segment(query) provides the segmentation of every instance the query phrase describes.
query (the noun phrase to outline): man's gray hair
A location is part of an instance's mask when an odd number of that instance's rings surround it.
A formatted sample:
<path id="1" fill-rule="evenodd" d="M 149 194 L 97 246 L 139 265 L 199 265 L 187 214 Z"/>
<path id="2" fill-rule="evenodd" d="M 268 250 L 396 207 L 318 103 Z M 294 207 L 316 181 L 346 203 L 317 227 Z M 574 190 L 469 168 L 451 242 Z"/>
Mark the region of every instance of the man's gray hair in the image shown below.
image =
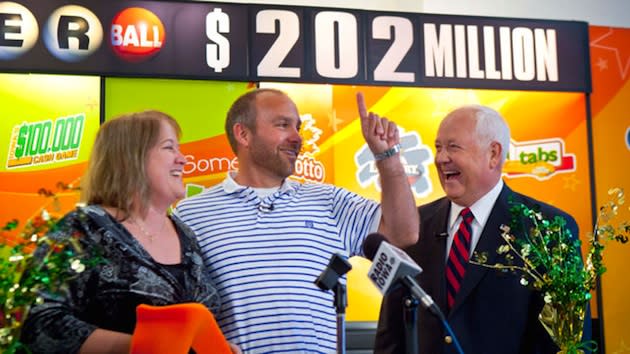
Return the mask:
<path id="1" fill-rule="evenodd" d="M 499 142 L 502 148 L 502 158 L 501 163 L 504 163 L 508 156 L 510 143 L 510 129 L 501 114 L 489 107 L 480 105 L 469 105 L 464 107 L 471 109 L 475 112 L 474 115 L 476 118 L 476 133 L 479 140 L 479 144 L 487 146 L 494 141 Z"/>

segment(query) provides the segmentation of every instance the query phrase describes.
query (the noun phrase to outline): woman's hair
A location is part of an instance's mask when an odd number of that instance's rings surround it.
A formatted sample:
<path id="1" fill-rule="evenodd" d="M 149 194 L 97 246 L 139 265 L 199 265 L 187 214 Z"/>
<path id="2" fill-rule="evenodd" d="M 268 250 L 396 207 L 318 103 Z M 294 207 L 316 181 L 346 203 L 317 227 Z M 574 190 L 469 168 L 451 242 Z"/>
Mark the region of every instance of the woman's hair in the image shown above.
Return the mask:
<path id="1" fill-rule="evenodd" d="M 181 134 L 181 129 L 175 119 L 165 113 L 153 110 L 141 112 L 125 114 L 108 121 L 100 127 L 93 146 L 86 174 L 82 180 L 82 191 L 81 200 L 88 204 L 96 204 L 117 209 L 119 213 L 116 217 L 124 220 L 129 216 L 132 210 L 137 209 L 143 212 L 147 209 L 151 192 L 146 170 L 147 159 L 149 150 L 157 144 L 160 133 L 161 121 L 165 121 L 172 126 L 179 138 Z"/>

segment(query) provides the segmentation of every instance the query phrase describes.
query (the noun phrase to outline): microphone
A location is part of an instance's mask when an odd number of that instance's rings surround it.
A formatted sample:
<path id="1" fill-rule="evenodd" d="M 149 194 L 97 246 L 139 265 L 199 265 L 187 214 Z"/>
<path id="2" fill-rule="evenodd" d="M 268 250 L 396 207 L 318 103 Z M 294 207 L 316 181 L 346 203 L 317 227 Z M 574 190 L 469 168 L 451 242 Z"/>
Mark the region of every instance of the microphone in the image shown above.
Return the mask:
<path id="1" fill-rule="evenodd" d="M 444 317 L 443 315 L 433 300 L 417 283 L 414 277 L 422 272 L 422 268 L 417 264 L 403 251 L 387 242 L 384 236 L 378 233 L 369 234 L 363 244 L 363 249 L 365 256 L 373 262 L 368 272 L 368 276 L 381 293 L 385 295 L 400 282 L 410 291 L 413 296 L 421 302 L 424 307 L 440 318 Z"/>
<path id="2" fill-rule="evenodd" d="M 333 290 L 334 296 L 333 300 L 336 311 L 337 329 L 337 353 L 345 353 L 346 347 L 345 311 L 347 304 L 347 294 L 345 285 L 340 282 L 339 278 L 351 270 L 352 266 L 342 255 L 335 253 L 331 257 L 327 266 L 314 282 L 323 291 Z"/>
<path id="3" fill-rule="evenodd" d="M 325 290 L 329 290 L 334 288 L 337 283 L 338 279 L 349 271 L 352 267 L 350 263 L 342 256 L 336 253 L 332 255 L 326 268 L 318 277 L 315 281 L 315 283 L 320 289 Z"/>
<path id="4" fill-rule="evenodd" d="M 274 210 L 274 207 L 272 203 L 268 204 L 260 203 L 258 207 L 258 210 L 262 212 L 270 212 Z"/>
<path id="5" fill-rule="evenodd" d="M 435 237 L 438 238 L 448 238 L 448 233 L 446 232 L 441 232 L 439 233 L 435 233 Z"/>

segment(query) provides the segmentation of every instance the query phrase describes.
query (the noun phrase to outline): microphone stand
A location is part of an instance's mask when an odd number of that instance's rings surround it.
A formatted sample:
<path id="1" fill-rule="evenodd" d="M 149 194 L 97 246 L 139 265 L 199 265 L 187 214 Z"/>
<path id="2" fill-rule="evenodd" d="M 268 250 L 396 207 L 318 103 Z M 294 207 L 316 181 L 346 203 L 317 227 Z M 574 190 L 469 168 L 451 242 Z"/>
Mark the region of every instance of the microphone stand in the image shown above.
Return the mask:
<path id="1" fill-rule="evenodd" d="M 346 339 L 345 316 L 345 312 L 347 305 L 347 297 L 346 286 L 339 281 L 337 281 L 336 285 L 333 289 L 334 295 L 334 301 L 336 310 L 337 326 L 337 354 L 345 354 L 346 348 Z"/>
<path id="2" fill-rule="evenodd" d="M 405 333 L 405 346 L 407 354 L 418 354 L 417 321 L 417 309 L 419 302 L 412 294 L 407 294 L 403 299 L 403 314 Z"/>
<path id="3" fill-rule="evenodd" d="M 408 294 L 403 300 L 406 336 L 407 354 L 418 354 L 418 341 L 416 337 L 416 310 L 418 302 L 422 302 L 424 307 L 441 321 L 445 329 L 451 337 L 456 350 L 460 354 L 464 354 L 463 350 L 456 336 L 445 317 L 438 306 L 434 302 L 432 298 L 421 288 L 417 284 L 411 276 L 407 275 L 400 279 L 408 290 Z M 415 300 L 415 306 L 413 303 Z"/>
<path id="4" fill-rule="evenodd" d="M 337 330 L 337 353 L 341 354 L 345 354 L 346 346 L 345 315 L 345 310 L 347 306 L 347 297 L 346 286 L 339 281 L 340 277 L 347 273 L 352 267 L 350 263 L 340 254 L 333 254 L 326 269 L 321 273 L 315 281 L 315 284 L 321 289 L 325 291 L 332 290 L 334 297 L 333 301 L 336 310 Z"/>

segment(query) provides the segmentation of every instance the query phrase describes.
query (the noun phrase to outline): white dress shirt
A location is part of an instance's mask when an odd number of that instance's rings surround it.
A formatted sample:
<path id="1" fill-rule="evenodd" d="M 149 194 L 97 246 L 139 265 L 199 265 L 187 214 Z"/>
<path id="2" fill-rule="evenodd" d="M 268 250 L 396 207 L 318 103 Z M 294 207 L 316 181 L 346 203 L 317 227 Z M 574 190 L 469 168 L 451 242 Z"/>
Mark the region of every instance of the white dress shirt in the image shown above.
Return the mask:
<path id="1" fill-rule="evenodd" d="M 489 217 L 489 215 L 503 187 L 504 182 L 500 179 L 498 183 L 487 193 L 481 198 L 469 207 L 474 217 L 471 227 L 472 227 L 471 244 L 469 257 L 473 253 L 481 235 L 481 233 Z M 451 203 L 448 225 L 448 237 L 445 258 L 445 264 L 448 257 L 453 240 L 462 219 L 460 213 L 465 207 L 452 202 Z M 501 231 L 497 229 L 496 232 L 498 233 Z"/>

